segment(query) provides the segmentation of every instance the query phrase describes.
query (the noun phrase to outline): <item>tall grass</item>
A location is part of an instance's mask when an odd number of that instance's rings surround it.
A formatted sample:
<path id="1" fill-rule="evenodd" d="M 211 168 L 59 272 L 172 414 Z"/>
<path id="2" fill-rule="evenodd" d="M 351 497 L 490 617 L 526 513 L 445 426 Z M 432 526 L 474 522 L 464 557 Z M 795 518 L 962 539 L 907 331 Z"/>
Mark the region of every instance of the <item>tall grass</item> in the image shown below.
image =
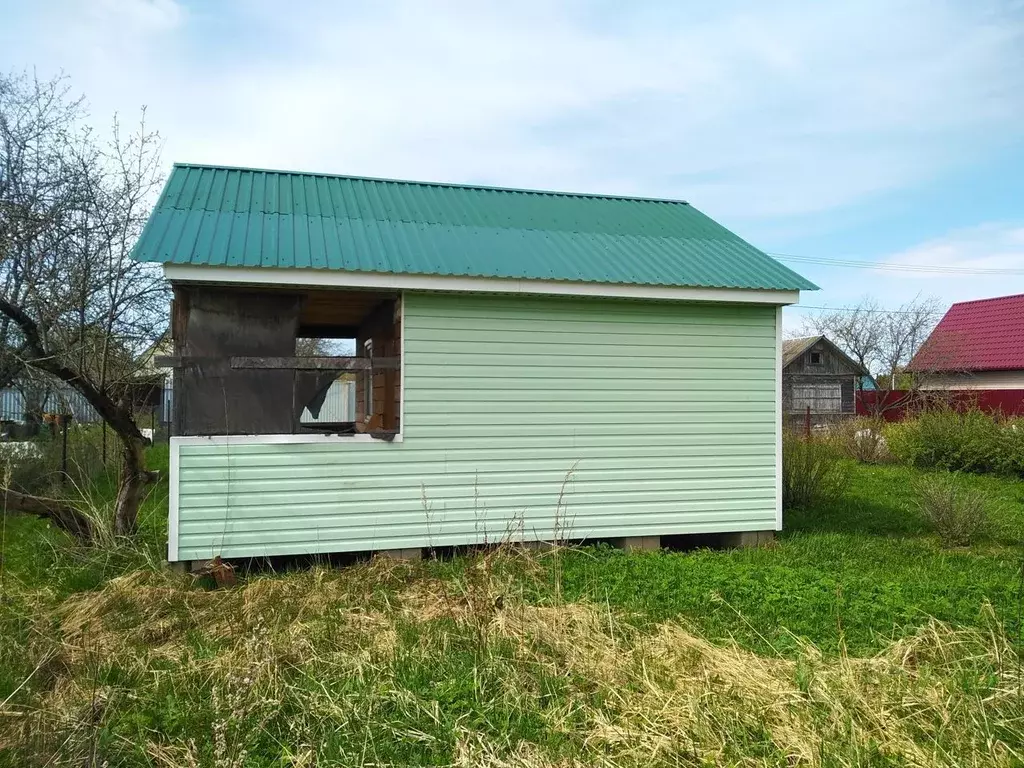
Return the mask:
<path id="1" fill-rule="evenodd" d="M 782 474 L 783 506 L 789 508 L 805 508 L 830 504 L 843 495 L 848 482 L 849 475 L 843 456 L 830 441 L 814 437 L 805 437 L 794 431 L 785 431 L 783 439 L 783 463 Z"/>
<path id="2" fill-rule="evenodd" d="M 974 489 L 965 486 L 956 475 L 937 473 L 919 478 L 915 484 L 919 508 L 946 546 L 969 546 L 985 533 L 988 526 L 988 503 L 985 495 Z"/>
<path id="3" fill-rule="evenodd" d="M 993 620 L 985 630 L 958 630 L 933 622 L 871 657 L 825 656 L 805 642 L 794 657 L 755 654 L 732 643 L 712 643 L 679 620 L 641 627 L 607 605 L 595 603 L 530 604 L 519 577 L 541 566 L 537 556 L 507 546 L 480 556 L 457 574 L 441 575 L 430 563 L 402 564 L 380 559 L 339 572 L 322 569 L 252 579 L 233 591 L 205 591 L 188 579 L 163 572 L 134 572 L 64 601 L 46 630 L 35 633 L 25 653 L 32 658 L 33 676 L 0 709 L 1 762 L 9 765 L 228 766 L 402 765 L 519 766 L 650 766 L 659 765 L 850 766 L 872 765 L 1011 766 L 1024 747 L 1019 656 Z"/>

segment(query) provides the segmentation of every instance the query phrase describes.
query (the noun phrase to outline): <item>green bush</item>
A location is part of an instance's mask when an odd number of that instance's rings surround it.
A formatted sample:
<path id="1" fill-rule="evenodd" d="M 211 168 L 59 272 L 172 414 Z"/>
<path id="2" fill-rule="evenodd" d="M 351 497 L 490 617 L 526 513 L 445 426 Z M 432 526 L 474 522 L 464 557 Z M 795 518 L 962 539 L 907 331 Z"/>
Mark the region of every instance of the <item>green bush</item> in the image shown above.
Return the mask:
<path id="1" fill-rule="evenodd" d="M 1014 421 L 999 420 L 977 409 L 960 412 L 949 409 L 934 409 L 922 413 L 916 418 L 887 426 L 885 436 L 890 453 L 900 462 L 911 466 L 977 473 L 1024 475 L 1024 424 Z"/>
<path id="2" fill-rule="evenodd" d="M 891 460 L 884 434 L 884 424 L 880 419 L 864 418 L 842 419 L 829 427 L 828 439 L 835 449 L 848 458 L 864 463 L 875 464 Z"/>
<path id="3" fill-rule="evenodd" d="M 984 533 L 988 523 L 986 497 L 979 491 L 965 487 L 953 474 L 941 474 L 921 477 L 914 485 L 920 509 L 946 546 L 970 546 L 978 536 Z"/>
<path id="4" fill-rule="evenodd" d="M 814 438 L 805 438 L 796 432 L 786 431 L 783 440 L 783 506 L 787 508 L 814 507 L 835 501 L 844 493 L 848 480 L 848 470 L 843 456 L 830 441 Z"/>

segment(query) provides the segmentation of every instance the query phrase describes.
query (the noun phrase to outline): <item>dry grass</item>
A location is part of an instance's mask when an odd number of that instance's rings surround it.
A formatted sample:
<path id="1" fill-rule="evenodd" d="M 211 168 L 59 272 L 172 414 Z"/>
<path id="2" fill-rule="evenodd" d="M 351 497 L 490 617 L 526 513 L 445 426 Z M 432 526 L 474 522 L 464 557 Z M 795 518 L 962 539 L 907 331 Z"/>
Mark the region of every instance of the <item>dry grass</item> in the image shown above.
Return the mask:
<path id="1" fill-rule="evenodd" d="M 9 765 L 137 765 L 182 766 L 446 764 L 463 766 L 702 765 L 787 766 L 1019 766 L 1024 698 L 1018 654 L 1000 630 L 956 630 L 935 622 L 872 657 L 824 656 L 809 644 L 791 657 L 757 655 L 734 644 L 714 644 L 677 621 L 643 629 L 606 606 L 583 603 L 531 605 L 504 570 L 529 566 L 522 551 L 502 547 L 447 577 L 418 566 L 380 560 L 342 571 L 322 569 L 252 579 L 231 590 L 207 591 L 184 577 L 142 571 L 113 580 L 100 591 L 70 597 L 54 617 L 42 617 L 30 652 L 38 661 L 37 673 L 0 712 L 0 739 Z"/>

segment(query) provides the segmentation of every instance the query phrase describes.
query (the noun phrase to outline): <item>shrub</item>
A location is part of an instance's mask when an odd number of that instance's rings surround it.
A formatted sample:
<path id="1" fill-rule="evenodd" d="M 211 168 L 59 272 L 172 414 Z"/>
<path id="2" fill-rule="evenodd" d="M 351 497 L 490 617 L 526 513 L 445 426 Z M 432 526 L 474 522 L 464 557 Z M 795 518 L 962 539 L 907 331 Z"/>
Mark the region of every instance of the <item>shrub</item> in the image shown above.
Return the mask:
<path id="1" fill-rule="evenodd" d="M 915 490 L 918 496 L 918 504 L 925 517 L 934 528 L 945 546 L 969 546 L 979 535 L 983 534 L 988 524 L 986 499 L 982 493 L 964 486 L 954 474 L 938 474 L 924 477 L 915 482 Z"/>
<path id="2" fill-rule="evenodd" d="M 787 431 L 783 439 L 783 506 L 789 508 L 818 506 L 837 500 L 844 492 L 849 479 L 843 456 L 830 441 L 813 438 L 805 438 L 795 432 Z"/>
<path id="3" fill-rule="evenodd" d="M 828 438 L 837 451 L 850 458 L 863 463 L 879 463 L 891 459 L 886 438 L 883 432 L 884 424 L 880 419 L 859 418 L 841 420 L 830 427 Z"/>
<path id="4" fill-rule="evenodd" d="M 946 408 L 925 411 L 915 418 L 896 425 L 889 425 L 884 432 L 890 452 L 898 461 L 912 466 L 978 473 L 990 473 L 1024 475 L 1024 429 L 1016 422 L 999 420 L 977 409 L 960 412 Z"/>

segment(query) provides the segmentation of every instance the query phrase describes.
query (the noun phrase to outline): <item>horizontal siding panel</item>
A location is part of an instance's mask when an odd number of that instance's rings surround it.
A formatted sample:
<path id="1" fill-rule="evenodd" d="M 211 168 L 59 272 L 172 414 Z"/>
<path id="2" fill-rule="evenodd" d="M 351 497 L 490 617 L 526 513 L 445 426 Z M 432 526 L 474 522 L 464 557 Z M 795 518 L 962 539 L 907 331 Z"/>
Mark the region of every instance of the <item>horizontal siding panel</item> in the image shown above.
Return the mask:
<path id="1" fill-rule="evenodd" d="M 405 406 L 424 404 L 433 409 L 438 402 L 448 401 L 448 408 L 454 403 L 466 404 L 471 403 L 499 404 L 506 403 L 515 408 L 527 407 L 534 409 L 542 405 L 553 408 L 564 408 L 565 404 L 582 403 L 608 404 L 611 395 L 608 390 L 556 391 L 546 392 L 544 402 L 538 402 L 536 393 L 528 389 L 498 390 L 478 386 L 471 388 L 423 388 L 407 394 Z M 764 391 L 763 387 L 743 391 L 743 400 L 737 400 L 718 389 L 690 391 L 677 386 L 673 389 L 657 389 L 653 390 L 637 387 L 634 391 L 638 401 L 634 407 L 649 404 L 657 408 L 686 405 L 690 407 L 684 410 L 714 409 L 719 410 L 727 408 L 737 411 L 760 409 L 766 407 L 774 410 L 775 404 L 773 393 Z"/>
<path id="2" fill-rule="evenodd" d="M 408 368 L 415 368 L 418 364 L 435 362 L 441 353 L 450 376 L 459 376 L 461 368 L 475 368 L 479 366 L 502 366 L 507 376 L 520 368 L 553 367 L 564 372 L 576 369 L 591 370 L 639 370 L 645 373 L 648 368 L 667 370 L 688 369 L 742 373 L 754 371 L 771 372 L 774 361 L 774 352 L 764 352 L 746 357 L 709 356 L 696 359 L 677 353 L 650 354 L 642 350 L 626 349 L 609 350 L 602 354 L 577 354 L 578 350 L 539 349 L 532 353 L 525 349 L 518 353 L 504 353 L 500 344 L 493 344 L 485 350 L 475 349 L 456 352 L 408 352 L 405 361 Z"/>
<path id="3" fill-rule="evenodd" d="M 573 538 L 774 529 L 776 489 L 775 308 L 602 300 L 409 294 L 405 297 L 404 420 L 402 442 L 344 440 L 291 443 L 187 441 L 179 447 L 179 557 L 244 556 L 458 544 L 500 539 L 512 528 L 529 538 L 551 537 L 555 528 L 571 524 Z"/>
<path id="4" fill-rule="evenodd" d="M 444 475 L 448 482 L 479 482 L 506 477 L 520 477 L 524 473 L 537 480 L 562 480 L 569 468 L 553 469 L 551 460 L 518 460 L 510 467 L 507 461 L 473 462 L 467 471 L 460 472 L 460 463 L 443 461 L 376 465 L 372 474 L 346 472 L 321 464 L 292 467 L 261 467 L 235 468 L 203 466 L 190 469 L 188 483 L 181 486 L 182 494 L 219 492 L 228 493 L 228 485 L 244 482 L 260 483 L 273 488 L 297 491 L 346 487 L 354 483 L 378 488 L 383 477 L 390 483 L 418 482 L 431 475 Z M 573 476 L 578 482 L 592 476 L 605 481 L 624 480 L 631 482 L 646 482 L 638 479 L 774 478 L 774 464 L 760 459 L 738 466 L 723 466 L 725 462 L 705 463 L 682 467 L 673 459 L 671 465 L 659 467 L 650 458 L 630 461 L 614 460 L 596 461 L 588 458 L 584 466 L 578 464 Z"/>
<path id="5" fill-rule="evenodd" d="M 677 325 L 652 326 L 646 323 L 636 330 L 614 323 L 603 323 L 600 330 L 593 327 L 597 323 L 581 323 L 593 336 L 581 336 L 578 331 L 564 329 L 567 324 L 559 322 L 557 329 L 548 329 L 541 340 L 536 336 L 536 324 L 504 322 L 495 323 L 475 322 L 473 328 L 457 327 L 441 328 L 419 327 L 415 333 L 407 334 L 407 339 L 432 343 L 440 342 L 471 343 L 493 343 L 495 333 L 501 333 L 501 343 L 525 343 L 570 344 L 574 346 L 587 346 L 607 344 L 634 346 L 663 346 L 668 342 L 680 348 L 693 348 L 706 351 L 708 339 L 714 339 L 717 347 L 728 348 L 735 347 L 756 348 L 761 340 L 774 338 L 774 332 L 767 332 L 759 326 L 725 326 L 707 325 L 681 328 Z"/>
<path id="6" fill-rule="evenodd" d="M 619 363 L 637 367 L 637 360 L 643 361 L 651 359 L 670 358 L 689 361 L 694 364 L 717 367 L 725 361 L 743 360 L 755 364 L 761 360 L 774 360 L 774 353 L 766 354 L 763 344 L 750 343 L 716 347 L 712 350 L 708 349 L 706 338 L 700 343 L 684 344 L 658 344 L 656 339 L 648 339 L 646 343 L 628 343 L 608 338 L 600 339 L 591 336 L 585 343 L 575 344 L 553 341 L 545 335 L 532 340 L 491 342 L 487 350 L 488 355 L 515 358 L 520 355 L 544 360 L 551 356 L 565 360 L 564 366 L 569 370 L 576 364 L 587 366 L 591 363 L 581 358 L 600 358 L 612 357 L 618 359 L 601 361 L 606 365 Z M 434 341 L 430 343 L 430 354 L 452 355 L 455 365 L 466 350 L 466 342 L 454 341 Z M 411 359 L 415 360 L 418 355 L 414 354 Z"/>
<path id="7" fill-rule="evenodd" d="M 602 501 L 608 503 L 630 503 L 634 497 L 655 501 L 669 501 L 712 500 L 720 498 L 746 497 L 753 491 L 759 493 L 774 486 L 772 477 L 743 480 L 731 478 L 725 490 L 720 480 L 690 481 L 628 481 L 615 483 L 578 480 L 565 490 L 572 492 L 572 506 Z M 434 481 L 422 490 L 421 503 L 446 503 L 452 500 L 464 501 L 479 493 L 486 493 L 488 497 L 500 498 L 506 507 L 547 505 L 560 490 L 561 478 L 539 483 L 464 482 L 452 486 L 446 477 L 444 483 Z M 231 506 L 231 512 L 244 508 L 277 507 L 284 508 L 296 503 L 296 490 L 270 490 L 256 483 L 232 481 L 229 493 L 217 493 L 213 487 L 183 495 L 190 508 Z M 327 490 L 303 489 L 300 497 L 303 505 L 316 506 L 331 505 L 342 515 L 348 506 L 363 504 L 384 507 L 393 503 L 406 504 L 410 493 L 403 487 L 382 487 L 353 486 Z"/>
<path id="8" fill-rule="evenodd" d="M 648 365 L 642 368 L 631 368 L 625 364 L 600 366 L 574 371 L 567 371 L 565 366 L 552 361 L 543 365 L 521 366 L 515 368 L 515 378 L 519 380 L 544 379 L 550 381 L 552 390 L 564 392 L 567 375 L 572 378 L 592 378 L 604 371 L 607 377 L 628 377 L 629 382 L 661 381 L 665 380 L 698 382 L 704 386 L 718 382 L 720 368 L 692 366 L 686 367 L 676 366 L 668 367 Z M 407 359 L 405 364 L 407 379 L 411 368 L 417 380 L 436 378 L 449 379 L 456 377 L 469 381 L 484 381 L 490 379 L 508 380 L 510 367 L 503 364 L 485 364 L 457 369 L 434 359 L 430 362 L 420 362 L 413 364 Z M 774 372 L 766 366 L 746 371 L 735 371 L 733 377 L 758 382 L 762 387 L 774 383 Z"/>
<path id="9" fill-rule="evenodd" d="M 391 514 L 383 521 L 379 515 L 341 516 L 336 514 L 325 516 L 283 517 L 263 517 L 257 520 L 233 519 L 226 521 L 193 521 L 182 527 L 182 535 L 199 537 L 230 537 L 240 541 L 264 533 L 274 533 L 274 538 L 290 536 L 293 531 L 317 527 L 321 540 L 347 535 L 362 538 L 374 538 L 379 542 L 417 530 L 424 536 L 458 532 L 469 536 L 484 530 L 501 534 L 509 529 L 503 520 L 488 520 L 481 515 L 455 518 L 441 514 L 432 515 L 430 520 L 405 514 Z M 575 514 L 571 513 L 558 523 L 561 530 L 587 536 L 594 530 L 620 527 L 625 521 L 622 514 L 607 506 L 605 513 L 587 510 Z M 692 513 L 692 523 L 713 523 L 717 521 L 741 521 L 751 519 L 743 502 L 736 502 L 732 509 L 729 502 L 716 502 L 714 507 L 703 505 Z M 552 530 L 552 517 L 545 513 L 533 517 L 523 516 L 515 518 L 514 525 L 529 529 L 538 526 Z M 650 523 L 659 520 L 671 525 L 673 514 L 658 514 L 652 510 Z"/>

